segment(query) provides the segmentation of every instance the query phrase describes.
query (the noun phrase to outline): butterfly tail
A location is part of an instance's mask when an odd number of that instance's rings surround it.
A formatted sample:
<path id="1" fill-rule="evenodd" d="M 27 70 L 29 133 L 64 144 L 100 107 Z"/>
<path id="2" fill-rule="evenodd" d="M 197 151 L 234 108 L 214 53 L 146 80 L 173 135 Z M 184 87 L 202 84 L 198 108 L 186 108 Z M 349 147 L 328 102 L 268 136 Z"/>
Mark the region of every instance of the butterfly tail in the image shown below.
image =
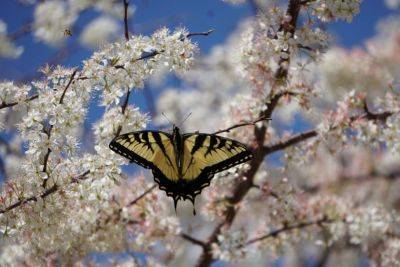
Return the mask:
<path id="1" fill-rule="evenodd" d="M 175 212 L 177 216 L 177 204 L 180 198 L 180 196 L 173 196 L 174 204 Z"/>

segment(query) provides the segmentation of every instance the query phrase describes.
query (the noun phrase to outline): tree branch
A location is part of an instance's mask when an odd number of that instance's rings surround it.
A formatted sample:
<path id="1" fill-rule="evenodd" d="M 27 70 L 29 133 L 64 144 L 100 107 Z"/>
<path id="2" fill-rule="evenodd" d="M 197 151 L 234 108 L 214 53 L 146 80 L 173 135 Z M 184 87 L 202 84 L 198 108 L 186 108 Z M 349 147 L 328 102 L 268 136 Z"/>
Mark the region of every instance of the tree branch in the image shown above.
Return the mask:
<path id="1" fill-rule="evenodd" d="M 196 245 L 203 247 L 203 248 L 206 247 L 206 243 L 193 237 L 188 235 L 188 234 L 183 233 L 182 232 L 181 237 L 184 239 Z"/>
<path id="2" fill-rule="evenodd" d="M 213 134 L 217 134 L 225 132 L 229 132 L 234 129 L 241 127 L 250 125 L 254 125 L 258 122 L 266 120 L 270 120 L 272 119 L 263 116 L 253 121 L 249 121 L 236 124 L 225 129 L 221 130 L 219 130 L 213 133 Z"/>
<path id="3" fill-rule="evenodd" d="M 128 0 L 123 0 L 124 8 L 124 27 L 125 33 L 124 31 L 126 41 L 129 41 L 129 37 L 128 22 L 128 10 L 129 4 Z"/>
<path id="4" fill-rule="evenodd" d="M 0 109 L 11 107 L 16 105 L 20 103 L 21 102 L 13 102 L 9 103 L 4 103 L 0 104 Z M 36 94 L 32 96 L 27 98 L 25 101 L 30 101 L 38 98 L 39 96 L 40 95 Z"/>
<path id="5" fill-rule="evenodd" d="M 39 198 L 44 199 L 48 196 L 58 191 L 59 187 L 55 184 L 53 186 L 47 189 L 37 196 L 32 196 L 16 202 L 15 203 L 10 205 L 3 209 L 0 209 L 0 214 L 2 214 L 12 210 L 25 204 L 29 202 L 37 202 Z M 91 171 L 87 171 L 77 176 L 72 178 L 70 184 L 79 182 L 80 180 L 84 180 L 86 177 L 90 172 Z"/>
<path id="6" fill-rule="evenodd" d="M 189 38 L 195 36 L 207 36 L 214 32 L 214 29 L 211 29 L 205 32 L 195 32 L 187 34 L 185 38 Z M 182 41 L 184 39 L 183 37 Z"/>
<path id="7" fill-rule="evenodd" d="M 260 166 L 264 159 L 264 155 L 263 148 L 265 139 L 265 135 L 267 128 L 265 124 L 260 127 L 255 127 L 254 132 L 257 146 L 254 152 L 254 156 L 250 164 L 250 168 L 241 175 L 241 177 L 246 177 L 246 179 L 238 179 L 240 182 L 235 187 L 232 195 L 228 200 L 230 204 L 227 208 L 224 220 L 216 227 L 211 235 L 208 239 L 201 255 L 196 265 L 201 267 L 210 266 L 214 261 L 212 253 L 212 244 L 218 241 L 217 237 L 221 232 L 224 226 L 230 227 L 236 215 L 236 204 L 242 200 L 250 189 L 254 187 L 253 179 Z M 286 33 L 290 33 L 292 37 L 296 29 L 297 21 L 301 6 L 300 0 L 290 0 L 286 13 L 291 20 L 281 25 L 281 29 Z M 259 117 L 270 118 L 281 97 L 284 96 L 284 92 L 275 94 L 273 86 L 266 100 L 267 109 L 259 115 Z M 274 75 L 275 81 L 281 81 L 286 80 L 288 72 L 287 68 L 290 58 L 281 58 L 278 69 Z"/>
<path id="8" fill-rule="evenodd" d="M 263 151 L 264 155 L 267 155 L 286 148 L 316 136 L 318 135 L 317 129 L 313 129 L 302 133 L 296 134 L 286 140 L 282 140 L 277 143 L 263 147 Z M 361 115 L 352 116 L 350 119 L 351 122 L 360 119 L 364 119 L 376 121 L 385 121 L 389 117 L 395 113 L 387 111 L 380 113 L 373 113 L 367 109 L 364 109 L 366 113 Z"/>
<path id="9" fill-rule="evenodd" d="M 129 207 L 134 205 L 148 194 L 154 190 L 157 186 L 155 183 L 154 185 L 149 188 L 136 198 L 128 203 L 125 207 Z"/>
<path id="10" fill-rule="evenodd" d="M 241 246 L 247 246 L 264 240 L 273 237 L 275 237 L 284 232 L 291 231 L 291 230 L 300 229 L 315 225 L 321 225 L 324 223 L 332 223 L 338 221 L 336 220 L 329 219 L 326 217 L 323 218 L 318 220 L 306 222 L 301 222 L 296 224 L 288 225 L 284 225 L 283 227 L 279 228 L 259 237 L 254 238 L 249 240 L 244 244 Z"/>
<path id="11" fill-rule="evenodd" d="M 69 80 L 64 90 L 63 91 L 59 101 L 59 104 L 62 105 L 66 92 L 72 83 L 77 72 L 77 69 L 75 69 L 71 75 Z M 44 157 L 44 160 L 42 172 L 47 173 L 47 170 L 48 162 L 51 151 L 50 147 L 49 147 Z M 49 139 L 50 139 L 52 128 L 53 130 L 54 125 L 50 125 L 48 129 L 44 131 L 47 134 L 48 138 Z M 43 180 L 42 187 L 45 188 L 48 180 L 48 178 L 47 178 Z"/>
<path id="12" fill-rule="evenodd" d="M 311 130 L 298 134 L 294 135 L 288 139 L 280 141 L 274 144 L 268 146 L 264 146 L 263 151 L 264 154 L 267 155 L 286 148 L 303 141 L 309 139 L 318 135 L 317 131 L 315 130 Z"/>

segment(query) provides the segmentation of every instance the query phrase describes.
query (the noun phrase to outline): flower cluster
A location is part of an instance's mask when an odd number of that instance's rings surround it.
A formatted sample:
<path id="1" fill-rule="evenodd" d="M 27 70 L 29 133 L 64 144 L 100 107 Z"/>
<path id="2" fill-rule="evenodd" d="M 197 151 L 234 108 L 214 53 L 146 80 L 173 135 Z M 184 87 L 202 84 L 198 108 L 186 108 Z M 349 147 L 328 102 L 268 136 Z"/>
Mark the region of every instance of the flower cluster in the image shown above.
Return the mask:
<path id="1" fill-rule="evenodd" d="M 19 167 L 10 181 L 3 186 L 1 202 L 2 214 L 0 215 L 1 231 L 16 244 L 23 243 L 28 236 L 31 245 L 24 250 L 29 255 L 50 255 L 54 253 L 62 258 L 69 259 L 80 258 L 92 251 L 119 250 L 124 246 L 124 236 L 127 232 L 123 222 L 103 227 L 104 211 L 113 206 L 113 193 L 117 185 L 127 177 L 121 172 L 120 165 L 126 161 L 108 149 L 108 142 L 121 131 L 133 131 L 145 127 L 148 117 L 137 108 L 129 104 L 129 99 L 121 101 L 123 94 L 134 87 L 141 87 L 145 79 L 158 68 L 168 66 L 169 71 L 185 71 L 190 65 L 195 47 L 186 37 L 187 31 L 179 30 L 170 35 L 167 29 L 162 29 L 150 37 L 132 37 L 130 42 L 112 44 L 85 61 L 81 70 L 58 67 L 54 69 L 46 68 L 42 70 L 46 78 L 27 85 L 17 87 L 11 82 L 2 83 L 1 93 L 2 103 L 6 106 L 15 106 L 24 112 L 18 124 L 20 135 L 27 147 L 24 158 L 19 161 Z M 103 117 L 94 125 L 95 148 L 96 154 L 86 154 L 78 142 L 82 132 L 82 127 L 92 95 L 98 91 L 102 93 L 105 110 Z M 149 237 L 165 231 L 175 234 L 179 233 L 179 224 L 171 217 L 159 222 L 157 217 L 146 216 L 144 221 L 152 217 L 154 226 L 158 223 L 160 230 L 146 232 Z M 148 47 L 154 48 L 157 53 L 144 58 Z M 4 212 L 7 207 L 19 201 L 17 208 Z M 156 206 L 145 211 L 146 214 L 155 214 Z M 34 261 L 39 265 L 44 259 L 39 257 Z M 137 189 L 144 184 L 131 185 Z"/>
<path id="2" fill-rule="evenodd" d="M 183 29 L 179 29 L 171 34 L 168 29 L 164 28 L 154 33 L 151 37 L 141 36 L 134 36 L 129 41 L 120 43 L 115 43 L 107 47 L 102 51 L 94 53 L 91 59 L 84 62 L 84 66 L 83 75 L 97 82 L 95 87 L 102 90 L 102 104 L 106 106 L 113 104 L 118 104 L 121 97 L 128 89 L 133 88 L 141 89 L 144 85 L 144 81 L 158 68 L 162 66 L 167 66 L 170 71 L 182 71 L 187 70 L 193 61 L 192 57 L 197 47 L 185 36 L 189 33 Z"/>
<path id="3" fill-rule="evenodd" d="M 330 21 L 334 19 L 339 20 L 339 19 L 344 20 L 348 22 L 352 21 L 354 15 L 356 15 L 359 13 L 360 9 L 361 0 L 319 0 L 317 1 L 309 1 L 314 14 L 318 16 L 322 21 Z"/>

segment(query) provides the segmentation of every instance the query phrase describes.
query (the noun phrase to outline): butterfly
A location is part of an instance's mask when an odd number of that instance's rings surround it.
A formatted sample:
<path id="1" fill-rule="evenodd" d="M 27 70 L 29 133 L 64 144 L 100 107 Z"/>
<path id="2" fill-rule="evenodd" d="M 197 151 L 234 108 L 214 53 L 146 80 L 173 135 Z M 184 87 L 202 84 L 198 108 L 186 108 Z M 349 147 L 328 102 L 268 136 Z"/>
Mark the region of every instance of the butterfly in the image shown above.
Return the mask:
<path id="1" fill-rule="evenodd" d="M 174 201 L 175 210 L 180 199 L 186 200 L 190 200 L 194 206 L 195 198 L 205 187 L 209 186 L 214 174 L 230 168 L 241 163 L 248 161 L 252 158 L 252 152 L 243 144 L 234 140 L 213 134 L 197 133 L 191 133 L 181 134 L 179 128 L 174 125 L 172 134 L 160 131 L 140 131 L 132 132 L 120 135 L 113 139 L 109 145 L 110 149 L 137 164 L 152 171 L 155 182 L 159 185 L 159 189 L 164 190 L 168 196 L 172 197 Z"/>

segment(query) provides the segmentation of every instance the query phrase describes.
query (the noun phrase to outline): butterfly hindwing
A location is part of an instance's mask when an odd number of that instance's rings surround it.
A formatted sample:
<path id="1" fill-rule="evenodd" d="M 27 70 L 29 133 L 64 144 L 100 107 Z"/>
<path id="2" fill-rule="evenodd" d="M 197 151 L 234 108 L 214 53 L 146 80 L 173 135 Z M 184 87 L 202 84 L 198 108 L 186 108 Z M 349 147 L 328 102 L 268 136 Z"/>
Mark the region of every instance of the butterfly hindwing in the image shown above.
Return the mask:
<path id="1" fill-rule="evenodd" d="M 117 153 L 146 168 L 151 169 L 159 175 L 157 176 L 165 176 L 172 180 L 177 180 L 178 178 L 174 149 L 173 148 L 172 138 L 170 134 L 158 131 L 139 131 L 121 135 L 115 138 L 110 144 L 110 148 Z"/>

